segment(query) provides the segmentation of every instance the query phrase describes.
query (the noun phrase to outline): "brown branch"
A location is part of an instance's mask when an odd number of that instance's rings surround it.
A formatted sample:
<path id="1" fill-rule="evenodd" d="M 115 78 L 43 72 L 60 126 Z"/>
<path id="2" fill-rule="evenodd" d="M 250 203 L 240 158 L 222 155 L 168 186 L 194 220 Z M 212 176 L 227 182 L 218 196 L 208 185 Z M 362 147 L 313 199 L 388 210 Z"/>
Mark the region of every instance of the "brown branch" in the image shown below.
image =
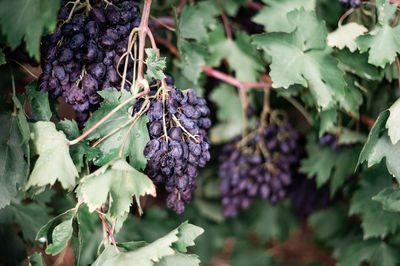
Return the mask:
<path id="1" fill-rule="evenodd" d="M 179 4 L 176 8 L 176 13 L 179 14 L 185 5 L 186 5 L 187 1 L 188 0 L 181 0 Z"/>
<path id="2" fill-rule="evenodd" d="M 229 20 L 219 2 L 220 1 L 217 1 L 223 23 L 225 30 L 226 35 L 228 39 L 232 40 L 232 33 L 231 29 L 229 25 L 230 25 Z"/>
<path id="3" fill-rule="evenodd" d="M 375 122 L 376 121 L 372 118 L 365 115 L 360 115 L 360 119 L 358 119 L 356 115 L 349 111 L 345 113 L 347 114 L 347 115 L 352 118 L 358 121 L 362 121 L 360 122 L 370 127 L 374 127 L 373 126 Z"/>
<path id="4" fill-rule="evenodd" d="M 245 88 L 268 88 L 272 87 L 272 81 L 271 83 L 267 82 L 248 82 L 240 81 L 237 79 L 220 71 L 214 69 L 208 66 L 202 65 L 202 69 L 207 75 L 223 81 L 232 85 L 238 88 L 242 87 Z"/>
<path id="5" fill-rule="evenodd" d="M 152 27 L 159 27 L 161 26 L 171 31 L 175 31 L 175 23 L 172 19 L 172 18 L 168 17 L 164 17 L 162 18 L 167 18 L 169 20 L 165 21 L 161 18 L 153 17 L 155 16 L 151 16 L 150 15 L 151 19 L 149 22 L 149 26 Z"/>
<path id="6" fill-rule="evenodd" d="M 253 1 L 247 3 L 248 7 L 254 10 L 258 11 L 264 8 L 264 5 L 263 4 L 256 2 L 251 2 Z"/>
<path id="7" fill-rule="evenodd" d="M 396 57 L 396 61 L 397 67 L 398 77 L 399 89 L 400 87 L 400 63 L 397 55 Z"/>
<path id="8" fill-rule="evenodd" d="M 155 37 L 156 42 L 166 47 L 171 53 L 177 57 L 179 61 L 181 60 L 180 57 L 179 53 L 177 49 L 172 43 L 165 39 L 160 37 Z"/>

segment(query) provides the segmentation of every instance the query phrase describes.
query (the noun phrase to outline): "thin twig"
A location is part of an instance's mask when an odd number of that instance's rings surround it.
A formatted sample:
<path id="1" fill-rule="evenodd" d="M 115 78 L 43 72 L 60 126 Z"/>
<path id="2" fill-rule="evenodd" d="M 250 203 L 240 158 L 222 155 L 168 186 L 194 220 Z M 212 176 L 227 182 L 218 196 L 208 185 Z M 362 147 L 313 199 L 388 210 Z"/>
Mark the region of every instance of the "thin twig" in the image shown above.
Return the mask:
<path id="1" fill-rule="evenodd" d="M 351 14 L 353 13 L 354 9 L 355 8 L 352 8 L 350 9 L 343 14 L 340 18 L 338 22 L 338 26 L 341 27 L 344 20 L 346 18 Z"/>
<path id="2" fill-rule="evenodd" d="M 156 42 L 164 46 L 180 61 L 181 59 L 179 53 L 177 49 L 172 43 L 165 39 L 161 37 L 155 37 Z"/>
<path id="3" fill-rule="evenodd" d="M 185 5 L 186 5 L 187 1 L 188 0 L 181 0 L 179 4 L 176 8 L 176 13 L 179 14 Z"/>
<path id="4" fill-rule="evenodd" d="M 264 5 L 260 3 L 251 1 L 247 3 L 248 7 L 254 10 L 258 11 L 264 8 Z"/>
<path id="5" fill-rule="evenodd" d="M 250 88 L 262 88 L 271 87 L 273 83 L 261 82 L 244 82 L 237 79 L 220 71 L 214 69 L 208 66 L 202 65 L 202 69 L 207 75 L 223 81 L 232 85 L 239 88 L 239 87 Z"/>
<path id="6" fill-rule="evenodd" d="M 76 144 L 87 136 L 91 133 L 98 127 L 111 117 L 111 116 L 127 104 L 136 99 L 148 94 L 148 90 L 147 92 L 146 90 L 133 96 L 126 100 L 122 103 L 109 112 L 109 113 L 96 123 L 89 129 L 81 135 L 75 139 L 70 141 L 69 140 L 69 145 L 73 145 Z"/>
<path id="7" fill-rule="evenodd" d="M 225 30 L 225 31 L 227 38 L 228 39 L 232 40 L 232 33 L 231 29 L 229 25 L 230 25 L 229 20 L 224 11 L 219 1 L 217 1 L 218 7 L 219 7 L 221 16 Z"/>
<path id="8" fill-rule="evenodd" d="M 156 17 L 152 16 L 150 16 L 152 20 L 156 21 L 158 24 L 171 31 L 175 32 L 176 29 L 175 28 L 168 25 Z"/>
<path id="9" fill-rule="evenodd" d="M 26 72 L 33 77 L 33 78 L 38 79 L 38 76 L 33 73 L 25 66 L 19 62 L 13 59 L 9 58 L 9 60 L 17 64 Z"/>
<path id="10" fill-rule="evenodd" d="M 310 116 L 304 107 L 298 102 L 293 98 L 289 96 L 283 95 L 283 97 L 297 109 L 303 116 L 306 120 L 308 124 L 313 125 L 312 120 Z"/>
<path id="11" fill-rule="evenodd" d="M 396 58 L 397 69 L 398 75 L 398 79 L 399 89 L 400 87 L 400 63 L 398 57 L 399 56 L 394 57 Z"/>

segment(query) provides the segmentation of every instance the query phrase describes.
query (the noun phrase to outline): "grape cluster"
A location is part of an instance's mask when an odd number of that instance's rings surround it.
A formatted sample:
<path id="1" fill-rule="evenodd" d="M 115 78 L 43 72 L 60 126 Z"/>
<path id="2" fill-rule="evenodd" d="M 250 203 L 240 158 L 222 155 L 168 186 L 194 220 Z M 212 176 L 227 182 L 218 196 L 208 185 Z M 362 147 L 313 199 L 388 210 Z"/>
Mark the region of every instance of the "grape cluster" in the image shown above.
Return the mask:
<path id="1" fill-rule="evenodd" d="M 58 17 L 61 24 L 54 33 L 43 38 L 41 48 L 41 64 L 43 72 L 39 80 L 39 88 L 50 93 L 52 97 L 64 96 L 67 103 L 71 104 L 76 111 L 80 123 L 88 119 L 89 112 L 97 109 L 101 98 L 97 91 L 120 86 L 121 79 L 117 72 L 116 66 L 122 54 L 127 51 L 128 38 L 132 29 L 140 25 L 140 12 L 138 3 L 129 0 L 123 1 L 113 0 L 111 5 L 107 5 L 104 1 L 92 1 L 91 9 L 88 16 L 77 11 L 68 19 L 72 5 L 62 6 Z M 132 73 L 128 73 L 127 77 L 132 77 Z M 131 59 L 129 64 L 134 65 Z"/>
<path id="2" fill-rule="evenodd" d="M 234 139 L 233 143 L 225 145 L 222 149 L 222 153 L 219 158 L 220 164 L 218 174 L 222 179 L 219 187 L 222 194 L 222 202 L 225 216 L 236 216 L 239 208 L 246 209 L 258 195 L 274 204 L 287 196 L 287 188 L 291 184 L 293 176 L 293 172 L 298 164 L 301 149 L 298 147 L 299 135 L 287 121 L 281 121 L 279 124 L 272 122 L 266 126 L 261 127 L 249 134 L 244 138 L 238 137 Z"/>
<path id="3" fill-rule="evenodd" d="M 210 159 L 209 145 L 209 139 L 206 131 L 211 125 L 211 120 L 208 118 L 210 111 L 206 104 L 206 100 L 196 96 L 196 92 L 192 89 L 184 92 L 176 88 L 172 88 L 165 97 L 155 95 L 147 114 L 149 120 L 148 127 L 150 135 L 150 140 L 147 144 L 144 151 L 145 158 L 149 158 L 145 172 L 153 181 L 159 187 L 164 187 L 168 194 L 166 202 L 167 207 L 172 209 L 178 214 L 182 214 L 185 208 L 184 204 L 190 202 L 192 192 L 197 186 L 195 180 L 198 174 L 197 166 L 204 167 Z M 138 111 L 138 105 L 133 109 Z"/>
<path id="4" fill-rule="evenodd" d="M 325 146 L 330 146 L 331 149 L 337 151 L 341 150 L 340 149 L 353 146 L 353 144 L 339 144 L 339 138 L 337 135 L 329 133 L 325 133 L 319 140 L 319 144 Z"/>
<path id="5" fill-rule="evenodd" d="M 339 0 L 339 3 L 348 7 L 350 6 L 354 8 L 360 7 L 362 3 L 362 0 Z"/>
<path id="6" fill-rule="evenodd" d="M 300 178 L 297 178 L 291 187 L 290 197 L 300 216 L 305 218 L 314 210 L 326 207 L 332 204 L 335 200 L 330 198 L 330 189 L 328 183 L 317 189 L 317 185 L 314 179 L 309 179 L 304 176 Z"/>

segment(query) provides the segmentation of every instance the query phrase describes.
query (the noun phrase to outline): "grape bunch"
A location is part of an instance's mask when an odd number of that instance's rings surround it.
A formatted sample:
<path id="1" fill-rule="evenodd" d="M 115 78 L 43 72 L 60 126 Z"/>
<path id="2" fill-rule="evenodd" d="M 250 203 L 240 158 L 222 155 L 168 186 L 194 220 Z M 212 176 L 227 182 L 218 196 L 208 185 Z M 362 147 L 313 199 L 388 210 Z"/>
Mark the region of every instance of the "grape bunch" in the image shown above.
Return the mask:
<path id="1" fill-rule="evenodd" d="M 203 168 L 210 159 L 209 145 L 209 139 L 206 131 L 211 125 L 211 121 L 209 118 L 210 111 L 206 104 L 206 100 L 196 96 L 196 92 L 192 89 L 184 92 L 176 88 L 171 88 L 165 98 L 156 94 L 151 102 L 147 115 L 149 119 L 148 127 L 150 135 L 150 140 L 147 144 L 144 150 L 145 157 L 149 159 L 146 167 L 145 172 L 159 188 L 164 187 L 168 194 L 166 201 L 167 208 L 171 208 L 178 214 L 182 214 L 185 207 L 185 203 L 189 203 L 191 199 L 191 192 L 197 188 L 195 180 L 198 174 L 198 166 Z M 139 110 L 138 105 L 133 110 Z"/>
<path id="2" fill-rule="evenodd" d="M 325 133 L 319 140 L 319 144 L 325 146 L 330 146 L 331 149 L 337 151 L 343 148 L 347 147 L 351 147 L 354 145 L 350 144 L 339 144 L 339 138 L 337 135 L 329 133 Z"/>
<path id="3" fill-rule="evenodd" d="M 128 38 L 132 29 L 140 25 L 140 12 L 138 3 L 130 0 L 123 1 L 113 0 L 109 6 L 103 1 L 91 1 L 89 16 L 76 10 L 68 20 L 72 5 L 63 6 L 60 10 L 58 18 L 61 24 L 54 33 L 43 38 L 41 46 L 41 64 L 43 72 L 39 80 L 39 89 L 46 91 L 54 98 L 61 96 L 65 97 L 67 103 L 71 104 L 77 113 L 77 120 L 82 123 L 87 120 L 90 111 L 96 110 L 101 99 L 97 91 L 115 87 L 119 88 L 121 80 L 116 68 L 121 55 L 127 51 Z M 132 73 L 128 73 L 127 77 L 132 77 Z M 128 62 L 133 66 L 133 60 Z"/>
<path id="4" fill-rule="evenodd" d="M 362 0 L 339 0 L 339 3 L 348 7 L 350 6 L 354 8 L 360 7 L 362 3 Z"/>
<path id="5" fill-rule="evenodd" d="M 293 172 L 298 164 L 301 154 L 301 149 L 298 147 L 299 135 L 286 120 L 277 123 L 272 122 L 265 126 L 260 127 L 243 138 L 237 136 L 232 143 L 225 145 L 222 149 L 222 153 L 219 158 L 220 164 L 218 173 L 222 180 L 219 187 L 222 194 L 222 203 L 225 216 L 236 216 L 239 208 L 246 209 L 258 195 L 274 204 L 283 199 L 287 196 L 287 189 L 292 182 Z"/>
<path id="6" fill-rule="evenodd" d="M 314 210 L 326 207 L 332 204 L 335 200 L 330 198 L 330 189 L 328 183 L 317 189 L 317 185 L 314 179 L 309 179 L 303 176 L 296 179 L 291 187 L 290 196 L 293 204 L 296 208 L 299 215 L 304 218 L 308 216 Z"/>

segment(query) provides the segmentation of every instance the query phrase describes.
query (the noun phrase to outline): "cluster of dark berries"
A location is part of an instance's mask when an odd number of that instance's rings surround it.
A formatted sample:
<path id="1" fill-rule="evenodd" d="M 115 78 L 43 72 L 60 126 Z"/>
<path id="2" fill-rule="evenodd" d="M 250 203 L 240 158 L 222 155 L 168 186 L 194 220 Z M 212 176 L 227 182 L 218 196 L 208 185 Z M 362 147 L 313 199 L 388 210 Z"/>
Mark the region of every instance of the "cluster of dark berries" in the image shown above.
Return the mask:
<path id="1" fill-rule="evenodd" d="M 339 3 L 348 7 L 350 6 L 354 8 L 360 7 L 362 4 L 362 0 L 339 0 Z"/>
<path id="2" fill-rule="evenodd" d="M 140 12 L 138 3 L 128 0 L 124 1 L 114 0 L 109 6 L 103 1 L 92 1 L 91 9 L 88 16 L 76 10 L 68 21 L 71 5 L 61 7 L 58 18 L 61 23 L 56 32 L 43 38 L 41 48 L 41 64 L 43 72 L 39 80 L 39 88 L 50 93 L 52 97 L 64 96 L 67 102 L 72 105 L 81 120 L 85 121 L 88 117 L 90 111 L 96 110 L 101 99 L 98 90 L 110 89 L 114 87 L 119 88 L 121 80 L 116 68 L 121 55 L 127 51 L 128 38 L 133 28 L 138 27 L 140 23 Z M 127 77 L 132 77 L 132 73 L 128 73 Z M 134 61 L 130 60 L 131 67 Z"/>
<path id="3" fill-rule="evenodd" d="M 171 88 L 167 95 L 155 97 L 151 102 L 147 115 L 149 119 L 148 127 L 151 139 L 147 144 L 144 151 L 145 158 L 149 158 L 145 172 L 153 181 L 159 187 L 164 187 L 168 194 L 166 202 L 167 207 L 171 208 L 178 214 L 183 214 L 185 203 L 190 203 L 192 191 L 197 187 L 195 180 L 198 174 L 198 166 L 204 167 L 210 159 L 209 145 L 209 139 L 206 131 L 211 125 L 211 121 L 209 118 L 210 111 L 206 104 L 206 100 L 196 96 L 196 92 L 192 89 L 184 92 L 176 88 Z M 139 109 L 134 106 L 134 110 Z"/>
<path id="4" fill-rule="evenodd" d="M 339 150 L 346 147 L 351 147 L 354 145 L 350 144 L 339 144 L 339 136 L 334 134 L 329 133 L 325 133 L 319 140 L 319 144 L 325 146 L 330 146 L 332 150 L 338 151 Z"/>
<path id="5" fill-rule="evenodd" d="M 314 179 L 309 179 L 303 176 L 296 179 L 291 187 L 290 196 L 294 206 L 300 216 L 304 218 L 308 216 L 314 210 L 326 207 L 332 204 L 335 200 L 330 198 L 330 189 L 328 184 L 318 188 L 316 183 Z"/>
<path id="6" fill-rule="evenodd" d="M 219 158 L 220 164 L 218 174 L 222 179 L 220 185 L 220 190 L 222 194 L 222 203 L 225 216 L 236 216 L 239 208 L 246 209 L 258 195 L 274 204 L 283 199 L 287 196 L 287 189 L 292 182 L 293 174 L 299 161 L 301 154 L 299 147 L 298 148 L 299 135 L 286 120 L 278 124 L 272 122 L 268 125 L 260 128 L 243 138 L 239 137 L 235 138 L 233 143 L 225 145 L 222 149 L 222 153 Z"/>

